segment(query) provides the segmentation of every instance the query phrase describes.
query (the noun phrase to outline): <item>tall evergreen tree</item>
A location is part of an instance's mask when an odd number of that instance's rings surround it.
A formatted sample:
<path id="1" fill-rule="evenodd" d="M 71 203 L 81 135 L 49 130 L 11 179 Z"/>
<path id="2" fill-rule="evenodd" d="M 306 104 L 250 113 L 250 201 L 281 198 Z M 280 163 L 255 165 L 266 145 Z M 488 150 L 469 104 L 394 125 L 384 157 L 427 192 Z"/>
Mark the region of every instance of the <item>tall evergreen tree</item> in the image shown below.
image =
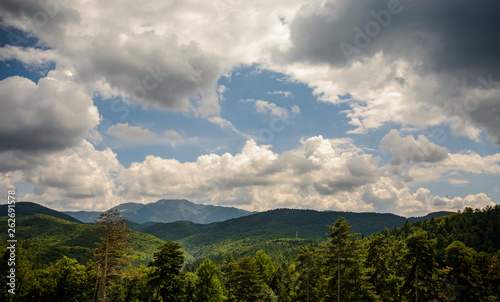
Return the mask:
<path id="1" fill-rule="evenodd" d="M 174 302 L 183 300 L 184 282 L 183 274 L 180 271 L 184 262 L 184 256 L 179 244 L 170 241 L 158 247 L 159 252 L 154 253 L 153 260 L 150 265 L 155 268 L 154 272 L 150 275 L 150 283 L 155 289 L 155 294 L 154 299 L 157 299 L 159 294 L 162 297 L 163 301 L 170 301 Z"/>
<path id="2" fill-rule="evenodd" d="M 223 297 L 221 284 L 217 276 L 218 271 L 216 265 L 207 258 L 196 270 L 196 274 L 198 278 L 195 288 L 196 297 L 196 301 L 201 302 L 216 302 L 223 301 Z"/>
<path id="3" fill-rule="evenodd" d="M 390 274 L 388 266 L 389 249 L 385 237 L 380 233 L 372 236 L 368 244 L 367 256 L 367 260 L 366 264 L 369 269 L 368 276 L 369 274 L 369 281 L 373 286 L 375 292 L 378 297 L 385 301 L 389 300 L 390 292 L 389 278 Z"/>
<path id="4" fill-rule="evenodd" d="M 477 294 L 477 287 L 475 283 L 477 279 L 477 272 L 474 261 L 475 255 L 475 251 L 459 241 L 455 241 L 446 248 L 445 263 L 447 267 L 445 270 L 445 282 L 450 286 L 453 296 L 451 298 L 457 301 L 470 301 L 479 300 Z"/>
<path id="5" fill-rule="evenodd" d="M 327 244 L 328 253 L 327 262 L 333 276 L 329 278 L 328 290 L 325 295 L 325 301 L 347 301 L 368 299 L 372 299 L 374 293 L 370 283 L 367 281 L 367 277 L 363 267 L 364 258 L 361 252 L 360 241 L 355 239 L 359 234 L 350 232 L 351 226 L 343 217 L 340 217 L 333 226 L 326 226 L 330 229 L 330 234 L 328 234 L 329 240 Z"/>
<path id="6" fill-rule="evenodd" d="M 223 275 L 223 283 L 225 287 L 226 293 L 227 298 L 229 302 L 234 301 L 232 300 L 234 288 L 233 287 L 233 273 L 236 269 L 237 265 L 232 253 L 230 252 L 228 253 L 227 253 L 226 257 L 223 262 L 221 270 Z"/>
<path id="7" fill-rule="evenodd" d="M 263 298 L 265 290 L 265 285 L 258 272 L 257 266 L 254 261 L 249 255 L 237 261 L 236 265 L 232 269 L 230 273 L 227 277 L 227 283 L 231 290 L 229 298 L 228 296 L 229 301 L 239 302 L 254 301 L 259 301 Z"/>
<path id="8" fill-rule="evenodd" d="M 258 272 L 263 280 L 269 287 L 271 283 L 277 268 L 276 267 L 276 266 L 269 256 L 262 250 L 261 250 L 256 253 L 254 257 L 256 265 L 257 265 Z"/>
<path id="9" fill-rule="evenodd" d="M 416 301 L 430 301 L 436 298 L 439 289 L 437 286 L 437 272 L 434 259 L 434 250 L 433 248 L 437 241 L 429 239 L 427 232 L 419 229 L 409 236 L 406 241 L 408 250 L 404 260 L 410 265 L 405 278 L 404 288 L 408 299 Z"/>
<path id="10" fill-rule="evenodd" d="M 95 289 L 94 300 L 99 301 L 106 301 L 106 287 L 111 278 L 117 277 L 121 269 L 128 263 L 123 257 L 130 248 L 129 241 L 130 234 L 127 228 L 127 222 L 120 215 L 118 210 L 110 210 L 99 215 L 95 222 L 98 226 L 92 232 L 104 235 L 97 244 L 97 249 L 94 255 L 94 259 L 97 266 L 97 276 Z"/>
<path id="11" fill-rule="evenodd" d="M 321 252 L 314 248 L 306 248 L 299 253 L 295 259 L 296 266 L 295 269 L 299 273 L 297 298 L 304 302 L 315 301 L 319 301 L 322 297 L 320 287 L 320 283 L 322 278 L 321 261 L 319 254 Z"/>

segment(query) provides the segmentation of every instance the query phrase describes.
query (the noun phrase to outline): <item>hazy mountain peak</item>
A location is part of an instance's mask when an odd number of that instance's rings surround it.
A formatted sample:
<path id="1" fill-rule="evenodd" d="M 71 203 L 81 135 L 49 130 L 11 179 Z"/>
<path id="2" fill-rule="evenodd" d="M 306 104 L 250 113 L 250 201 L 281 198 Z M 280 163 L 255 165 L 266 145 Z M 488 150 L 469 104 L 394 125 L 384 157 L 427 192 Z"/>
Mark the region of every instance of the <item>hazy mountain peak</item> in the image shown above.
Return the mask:
<path id="1" fill-rule="evenodd" d="M 131 221 L 136 223 L 155 222 L 171 222 L 184 220 L 203 224 L 222 221 L 252 214 L 252 212 L 230 207 L 215 206 L 209 205 L 196 204 L 184 199 L 162 199 L 155 202 L 147 204 L 143 204 L 131 202 L 121 204 L 112 208 L 119 210 L 122 216 Z M 77 212 L 65 212 L 66 214 L 86 222 L 93 222 L 99 214 L 99 212 L 92 212 L 81 211 Z"/>

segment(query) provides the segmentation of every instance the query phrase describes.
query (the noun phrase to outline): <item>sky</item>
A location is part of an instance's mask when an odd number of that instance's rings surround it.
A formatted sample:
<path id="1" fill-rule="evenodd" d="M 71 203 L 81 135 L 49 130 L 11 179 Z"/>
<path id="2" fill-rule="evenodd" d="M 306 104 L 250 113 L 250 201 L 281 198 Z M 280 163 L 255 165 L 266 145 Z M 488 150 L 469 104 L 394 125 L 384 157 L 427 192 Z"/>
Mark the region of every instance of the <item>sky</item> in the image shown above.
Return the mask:
<path id="1" fill-rule="evenodd" d="M 283 208 L 393 213 L 405 216 L 416 216 L 443 210 L 457 211 L 467 207 L 479 208 L 500 203 L 500 1 L 413 1 L 409 0 L 363 1 L 228 1 L 110 1 L 6 0 L 0 2 L 0 190 L 16 189 L 18 200 L 33 201 L 57 210 L 105 210 L 124 202 L 150 203 L 162 199 L 187 199 L 196 203 L 236 207 L 254 211 Z"/>

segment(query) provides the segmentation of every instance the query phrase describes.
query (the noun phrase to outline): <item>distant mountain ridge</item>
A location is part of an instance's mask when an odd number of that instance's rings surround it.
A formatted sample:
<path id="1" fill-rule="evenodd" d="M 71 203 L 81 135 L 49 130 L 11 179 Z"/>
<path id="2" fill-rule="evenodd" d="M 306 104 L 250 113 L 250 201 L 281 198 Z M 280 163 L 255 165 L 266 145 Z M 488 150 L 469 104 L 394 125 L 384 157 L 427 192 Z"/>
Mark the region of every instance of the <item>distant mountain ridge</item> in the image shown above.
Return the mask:
<path id="1" fill-rule="evenodd" d="M 126 203 L 110 208 L 118 210 L 125 219 L 140 224 L 148 222 L 168 223 L 178 221 L 190 221 L 194 223 L 205 224 L 222 221 L 249 215 L 254 213 L 232 207 L 227 207 L 208 205 L 196 204 L 184 199 L 163 199 L 156 202 L 147 204 L 133 203 Z M 64 213 L 81 221 L 87 223 L 93 222 L 101 212 L 87 211 L 65 211 Z"/>
<path id="2" fill-rule="evenodd" d="M 181 244 L 185 250 L 195 257 L 202 259 L 211 255 L 223 255 L 229 251 L 233 251 L 237 255 L 242 256 L 246 254 L 252 254 L 261 249 L 270 255 L 285 253 L 291 257 L 302 248 L 313 242 L 318 242 L 326 239 L 327 225 L 333 225 L 338 218 L 342 216 L 352 225 L 352 232 L 367 236 L 381 231 L 386 228 L 391 229 L 404 226 L 408 219 L 404 217 L 388 213 L 364 213 L 329 211 L 320 211 L 305 209 L 274 209 L 220 222 L 208 224 L 198 224 L 186 221 L 181 221 L 169 223 L 154 223 L 140 229 L 140 231 L 149 234 L 166 241 L 175 241 Z M 421 221 L 425 217 L 436 217 L 446 212 L 412 218 L 416 221 Z"/>
<path id="3" fill-rule="evenodd" d="M 192 259 L 203 259 L 207 257 L 217 257 L 232 251 L 235 256 L 253 255 L 259 250 L 263 250 L 275 260 L 292 259 L 301 249 L 324 240 L 328 230 L 326 225 L 333 225 L 340 216 L 346 218 L 352 227 L 352 231 L 367 236 L 387 228 L 392 229 L 404 226 L 407 222 L 446 215 L 450 212 L 431 213 L 425 216 L 408 218 L 388 213 L 365 213 L 286 209 L 278 209 L 254 213 L 222 221 L 202 224 L 189 221 L 197 212 L 206 219 L 221 218 L 220 213 L 213 213 L 214 208 L 222 208 L 229 211 L 236 209 L 211 206 L 198 205 L 184 200 L 161 200 L 144 209 L 146 205 L 135 203 L 122 204 L 114 208 L 120 211 L 124 217 L 130 220 L 129 228 L 135 230 L 136 244 L 141 247 L 141 253 L 146 252 L 150 258 L 159 243 L 156 239 L 167 241 L 177 241 Z M 17 202 L 16 207 L 16 221 L 24 239 L 37 238 L 43 241 L 47 235 L 51 245 L 40 257 L 52 260 L 67 253 L 81 260 L 85 260 L 92 255 L 91 249 L 96 238 L 87 232 L 92 226 L 81 223 L 70 224 L 78 220 L 68 215 L 31 202 Z M 137 217 L 142 217 L 143 221 L 147 219 L 157 219 L 162 217 L 166 219 L 179 218 L 184 219 L 166 223 L 150 221 L 143 223 L 136 223 Z M 95 219 L 100 212 L 74 212 L 89 218 Z M 7 206 L 3 205 L 0 214 L 0 222 L 7 219 Z M 71 221 L 67 222 L 44 218 L 39 213 Z M 87 231 L 76 233 L 70 230 L 70 226 L 75 229 Z M 135 259 L 137 255 L 131 257 Z"/>
<path id="4" fill-rule="evenodd" d="M 32 202 L 23 201 L 21 202 L 16 202 L 15 205 L 16 216 L 21 215 L 28 215 L 43 214 L 54 217 L 69 221 L 78 223 L 82 223 L 82 221 L 72 216 L 46 207 Z M 0 207 L 0 216 L 7 216 L 8 208 L 8 204 L 2 204 Z"/>

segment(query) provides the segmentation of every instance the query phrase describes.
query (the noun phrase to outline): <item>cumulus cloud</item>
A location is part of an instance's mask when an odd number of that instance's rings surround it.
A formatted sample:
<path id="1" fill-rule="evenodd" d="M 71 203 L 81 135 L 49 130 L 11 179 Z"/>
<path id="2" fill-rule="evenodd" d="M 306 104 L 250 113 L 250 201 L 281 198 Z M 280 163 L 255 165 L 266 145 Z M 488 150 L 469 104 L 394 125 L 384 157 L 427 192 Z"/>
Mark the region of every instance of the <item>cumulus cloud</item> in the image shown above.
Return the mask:
<path id="1" fill-rule="evenodd" d="M 199 139 L 196 137 L 187 137 L 174 130 L 165 130 L 161 133 L 157 134 L 148 129 L 141 126 L 132 126 L 127 123 L 119 123 L 109 127 L 105 134 L 107 134 L 120 139 L 121 143 L 137 145 L 135 144 L 159 145 L 166 144 L 174 146 L 181 145 L 196 143 Z"/>
<path id="2" fill-rule="evenodd" d="M 57 209 L 87 209 L 104 210 L 116 205 L 120 200 L 114 193 L 115 189 L 114 176 L 123 168 L 116 158 L 116 154 L 112 152 L 109 148 L 102 151 L 95 150 L 92 144 L 84 140 L 77 145 L 53 156 L 49 164 L 40 165 L 26 171 L 25 180 L 34 185 L 33 194 L 27 194 L 23 199 L 30 200 L 36 200 L 45 205 Z"/>
<path id="3" fill-rule="evenodd" d="M 2 109 L 0 113 L 0 170 L 19 169 L 43 158 L 44 154 L 61 150 L 79 143 L 99 122 L 99 116 L 96 108 L 93 104 L 91 98 L 72 82 L 64 82 L 51 78 L 41 78 L 37 84 L 28 79 L 15 76 L 0 81 L 0 97 L 2 101 Z"/>
<path id="4" fill-rule="evenodd" d="M 119 96 L 144 106 L 176 111 L 191 112 L 200 117 L 218 116 L 220 109 L 217 91 L 217 79 L 234 66 L 253 63 L 262 60 L 269 47 L 285 43 L 288 36 L 288 29 L 279 19 L 292 17 L 300 2 L 287 1 L 240 3 L 186 1 L 181 3 L 152 1 L 139 3 L 132 1 L 120 4 L 120 8 L 111 10 L 100 1 L 75 1 L 64 3 L 55 2 L 53 6 L 40 2 L 25 0 L 21 1 L 2 1 L 0 16 L 4 25 L 21 29 L 37 37 L 40 44 L 52 49 L 62 58 L 66 58 L 70 67 L 74 69 L 75 80 L 107 97 Z"/>
<path id="5" fill-rule="evenodd" d="M 65 58 L 64 68 L 71 68 L 78 82 L 106 97 L 121 96 L 144 106 L 184 112 L 189 111 L 200 117 L 219 116 L 221 95 L 216 82 L 221 75 L 242 64 L 260 63 L 262 67 L 281 72 L 310 86 L 320 101 L 345 102 L 351 107 L 344 112 L 354 128 L 349 133 L 366 133 L 389 122 L 422 128 L 447 122 L 455 135 L 464 135 L 478 141 L 480 131 L 485 131 L 494 142 L 499 143 L 498 103 L 500 92 L 497 82 L 500 75 L 497 62 L 500 45 L 493 37 L 497 33 L 498 2 L 490 0 L 479 7 L 468 1 L 462 0 L 454 3 L 452 10 L 444 3 L 401 1 L 370 1 L 362 4 L 342 1 L 259 1 L 231 3 L 220 1 L 203 3 L 187 1 L 181 3 L 141 2 L 130 1 L 111 11 L 99 1 L 74 1 L 47 8 L 40 1 L 2 1 L 1 15 L 4 26 L 22 29 L 39 38 L 40 44 L 52 49 L 33 56 L 27 52 L 36 51 L 19 48 L 2 49 L 9 57 L 31 62 L 50 59 L 56 51 L 60 62 Z M 46 15 L 46 24 L 35 26 L 37 13 Z M 456 81 L 457 75 L 466 71 L 466 81 Z M 281 94 L 287 97 L 287 91 L 274 91 Z M 346 56 L 346 44 L 352 52 Z"/>
<path id="6" fill-rule="evenodd" d="M 407 182 L 423 183 L 440 179 L 444 179 L 449 183 L 455 185 L 464 185 L 470 182 L 468 180 L 453 178 L 454 175 L 459 175 L 463 172 L 479 175 L 479 174 L 500 175 L 500 154 L 487 155 L 483 156 L 469 150 L 465 150 L 457 153 L 450 153 L 449 150 L 430 141 L 424 135 L 419 135 L 417 140 L 411 135 L 403 137 L 398 130 L 392 129 L 381 141 L 381 148 L 397 155 L 390 160 L 388 164 L 385 168 L 391 175 L 398 176 L 403 180 Z"/>
<path id="7" fill-rule="evenodd" d="M 485 205 L 492 202 L 485 194 L 449 199 L 433 195 L 423 187 L 414 193 L 394 175 L 399 173 L 405 181 L 424 182 L 452 172 L 499 174 L 498 154 L 485 157 L 470 151 L 453 154 L 424 137 L 403 136 L 394 129 L 383 140 L 383 147 L 397 156 L 388 165 L 381 168 L 378 157 L 367 153 L 347 139 L 303 138 L 301 147 L 278 154 L 250 139 L 239 154 L 205 154 L 192 163 L 150 156 L 126 169 L 121 169 L 112 150 L 97 151 L 84 140 L 100 121 L 90 96 L 97 94 L 104 98 L 119 97 L 142 106 L 193 114 L 248 139 L 249 135 L 240 131 L 227 119 L 220 116 L 220 103 L 227 88 L 217 83 L 221 75 L 228 74 L 233 68 L 257 63 L 260 67 L 284 73 L 287 79 L 308 84 L 319 101 L 348 105 L 344 112 L 352 128 L 347 132 L 363 134 L 391 122 L 413 130 L 444 124 L 449 125 L 453 134 L 480 140 L 482 130 L 496 143 L 500 144 L 499 41 L 493 38 L 498 33 L 499 2 L 490 0 L 479 6 L 469 1 L 459 0 L 451 7 L 444 3 L 425 1 L 374 1 L 359 3 L 344 1 L 183 1 L 179 2 L 125 1 L 109 10 L 109 4 L 101 1 L 70 1 L 51 6 L 42 1 L 0 1 L 0 19 L 3 27 L 20 29 L 37 39 L 36 47 L 8 46 L 0 47 L 0 60 L 17 60 L 27 65 L 40 66 L 54 61 L 57 68 L 37 83 L 17 76 L 0 81 L 0 97 L 4 101 L 0 115 L 0 171 L 5 171 L 1 184 L 18 179 L 23 168 L 25 179 L 35 185 L 34 199 L 59 206 L 67 199 L 72 206 L 111 204 L 122 196 L 128 200 L 154 201 L 158 197 L 190 198 L 194 201 L 243 206 L 255 210 L 284 206 L 322 209 L 395 211 L 399 213 L 423 213 L 436 209 L 458 209 L 466 205 Z M 121 140 L 148 143 L 159 141 L 175 145 L 190 140 L 181 132 L 170 130 L 158 133 L 138 125 L 117 124 L 109 128 L 109 135 Z M 267 101 L 254 100 L 256 112 L 278 117 L 300 113 L 299 107 L 284 108 Z M 291 98 L 291 92 L 279 90 L 268 93 Z M 87 173 L 96 177 L 98 184 L 85 177 Z M 121 185 L 114 187 L 114 172 Z M 71 162 L 80 163 L 82 168 L 72 166 Z M 451 183 L 460 184 L 459 179 L 450 179 Z M 56 170 L 51 163 L 62 166 Z"/>
<path id="8" fill-rule="evenodd" d="M 350 133 L 366 133 L 371 129 L 379 128 L 385 123 L 394 122 L 407 126 L 425 127 L 445 123 L 450 125 L 454 134 L 467 136 L 477 141 L 481 131 L 485 131 L 494 142 L 498 144 L 500 121 L 498 115 L 499 85 L 484 85 L 484 79 L 493 77 L 493 82 L 500 76 L 499 61 L 500 42 L 490 38 L 498 31 L 499 3 L 487 0 L 481 8 L 467 1 L 456 1 L 451 9 L 443 3 L 400 1 L 373 1 L 362 3 L 335 1 L 321 1 L 302 7 L 290 24 L 290 46 L 284 51 L 276 51 L 270 66 L 308 84 L 320 100 L 334 103 L 345 102 L 352 108 L 344 111 L 354 128 Z M 456 79 L 465 73 L 464 79 Z M 340 98 L 348 94 L 351 98 Z"/>
<path id="9" fill-rule="evenodd" d="M 467 206 L 475 208 L 482 208 L 486 206 L 492 206 L 496 204 L 485 194 L 481 193 L 474 195 L 467 195 L 465 198 L 459 197 L 450 198 L 432 195 L 428 189 L 420 187 L 413 195 L 406 186 L 395 186 L 391 179 L 383 177 L 376 184 L 365 186 L 363 189 L 362 197 L 365 202 L 372 204 L 375 211 L 380 212 L 384 212 L 397 213 L 404 216 L 420 216 L 425 215 L 430 212 L 441 211 L 453 211 L 460 210 Z"/>
<path id="10" fill-rule="evenodd" d="M 59 57 L 56 51 L 52 50 L 48 50 L 30 47 L 23 47 L 8 45 L 4 45 L 6 46 L 0 48 L 0 61 L 17 60 L 28 65 L 44 66 L 51 62 L 57 61 Z"/>
<path id="11" fill-rule="evenodd" d="M 137 141 L 149 141 L 155 138 L 155 134 L 148 129 L 142 127 L 136 126 L 131 126 L 127 123 L 119 123 L 109 127 L 107 131 L 106 130 L 107 134 L 117 137 L 124 140 Z"/>
<path id="12" fill-rule="evenodd" d="M 447 158 L 449 152 L 446 148 L 429 141 L 425 136 L 419 135 L 416 141 L 412 135 L 401 137 L 401 133 L 397 129 L 393 129 L 381 140 L 382 148 L 391 152 L 402 158 L 407 162 L 420 163 L 422 162 L 433 163 L 441 161 Z"/>
<path id="13" fill-rule="evenodd" d="M 7 192 L 7 190 L 15 189 L 15 183 L 21 180 L 23 175 L 22 171 L 13 171 L 5 173 L 0 173 L 0 190 L 3 192 Z"/>
<path id="14" fill-rule="evenodd" d="M 257 113 L 268 114 L 275 117 L 280 118 L 285 118 L 295 116 L 300 113 L 300 109 L 298 105 L 293 105 L 290 110 L 279 106 L 274 103 L 268 102 L 269 101 L 251 99 L 241 100 L 244 102 L 254 103 L 254 106 Z"/>
<path id="15" fill-rule="evenodd" d="M 150 155 L 142 162 L 133 163 L 130 167 L 121 171 L 117 177 L 119 183 L 118 194 L 127 200 L 135 200 L 141 202 L 150 202 L 162 198 L 187 198 L 195 202 L 236 206 L 250 210 L 263 210 L 279 207 L 287 207 L 312 208 L 324 210 L 367 211 L 392 212 L 406 215 L 423 214 L 437 210 L 459 210 L 465 205 L 488 205 L 492 202 L 485 194 L 466 198 L 447 199 L 432 195 L 425 187 L 412 194 L 408 186 L 384 174 L 384 167 L 379 166 L 379 159 L 372 155 L 336 147 L 329 139 L 319 136 L 305 139 L 301 147 L 278 154 L 271 151 L 269 145 L 260 145 L 249 139 L 240 153 L 233 155 L 228 153 L 221 155 L 209 154 L 198 157 L 197 161 L 182 163 L 174 159 L 166 159 Z M 445 200 L 443 205 L 437 200 Z"/>
<path id="16" fill-rule="evenodd" d="M 412 166 L 409 172 L 413 179 L 418 182 L 423 182 L 432 181 L 444 177 L 451 173 L 459 173 L 464 172 L 479 175 L 479 174 L 500 175 L 500 153 L 491 155 L 483 156 L 471 151 L 462 151 L 464 152 L 450 154 L 445 160 L 438 163 L 429 163 L 419 166 Z"/>

